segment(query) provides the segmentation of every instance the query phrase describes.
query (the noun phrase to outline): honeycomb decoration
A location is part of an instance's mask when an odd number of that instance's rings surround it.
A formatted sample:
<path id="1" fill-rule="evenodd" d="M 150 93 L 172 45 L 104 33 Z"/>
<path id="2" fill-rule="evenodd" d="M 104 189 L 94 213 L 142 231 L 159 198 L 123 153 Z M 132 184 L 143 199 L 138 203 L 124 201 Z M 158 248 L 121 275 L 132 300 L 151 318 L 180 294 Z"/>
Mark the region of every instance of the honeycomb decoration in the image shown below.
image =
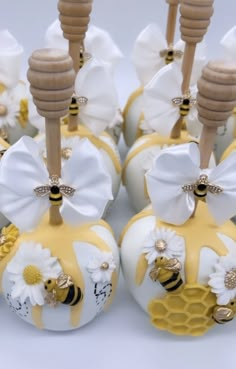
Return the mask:
<path id="1" fill-rule="evenodd" d="M 212 328 L 230 322 L 236 315 L 236 251 L 235 226 L 229 219 L 234 215 L 236 200 L 236 189 L 232 174 L 236 169 L 236 153 L 228 158 L 226 162 L 211 170 L 205 175 L 213 148 L 217 127 L 223 125 L 230 115 L 235 103 L 236 95 L 235 85 L 236 81 L 236 66 L 229 63 L 211 62 L 203 69 L 201 78 L 198 83 L 198 107 L 199 119 L 203 125 L 203 131 L 199 145 L 193 143 L 167 149 L 153 162 L 153 169 L 146 175 L 149 194 L 152 201 L 151 205 L 133 217 L 125 228 L 120 238 L 122 266 L 125 279 L 132 295 L 137 302 L 149 316 L 152 324 L 156 328 L 177 335 L 201 336 Z M 190 161 L 192 164 L 197 156 L 196 164 L 192 165 L 193 171 L 198 167 L 199 178 L 195 183 L 191 178 Z M 231 175 L 231 198 L 227 203 L 227 191 Z M 224 192 L 226 196 L 223 203 L 218 202 Z M 185 205 L 185 195 L 193 206 Z M 192 191 L 193 197 L 189 196 Z"/>

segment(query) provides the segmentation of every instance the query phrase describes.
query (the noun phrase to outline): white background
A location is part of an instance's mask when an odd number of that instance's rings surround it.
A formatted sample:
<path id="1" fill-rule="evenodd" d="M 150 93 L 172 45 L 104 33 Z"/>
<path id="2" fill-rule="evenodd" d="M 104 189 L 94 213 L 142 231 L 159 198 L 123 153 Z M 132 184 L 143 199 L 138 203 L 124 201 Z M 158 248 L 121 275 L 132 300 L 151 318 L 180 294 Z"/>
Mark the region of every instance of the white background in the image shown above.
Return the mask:
<path id="1" fill-rule="evenodd" d="M 235 369 L 236 355 L 235 349 L 236 335 L 236 321 L 227 325 L 217 327 L 201 338 L 176 337 L 154 329 L 149 323 L 148 318 L 131 298 L 121 278 L 116 298 L 110 310 L 82 329 L 66 333 L 55 333 L 37 330 L 23 322 L 10 312 L 0 297 L 0 368 L 9 369 L 43 369 L 103 369 L 132 368 L 139 369 L 148 368 L 169 369 L 173 368 L 194 369 Z M 123 106 L 129 94 L 138 84 L 134 71 L 128 59 L 135 38 L 142 29 L 150 22 L 158 22 L 164 33 L 167 11 L 167 7 L 164 0 L 94 0 L 94 8 L 92 16 L 93 23 L 108 30 L 119 45 L 126 58 L 121 64 L 116 75 L 121 104 Z M 26 69 L 27 59 L 33 50 L 43 46 L 43 36 L 46 28 L 57 16 L 57 0 L 0 0 L 0 24 L 2 28 L 8 28 L 24 46 L 26 52 L 24 69 Z M 236 2 L 232 0 L 215 0 L 215 13 L 207 37 L 209 49 L 209 57 L 220 57 L 221 52 L 219 41 L 223 35 L 236 21 Z M 123 187 L 109 218 L 117 237 L 122 228 L 133 214 Z M 123 156 L 126 148 L 121 145 Z"/>

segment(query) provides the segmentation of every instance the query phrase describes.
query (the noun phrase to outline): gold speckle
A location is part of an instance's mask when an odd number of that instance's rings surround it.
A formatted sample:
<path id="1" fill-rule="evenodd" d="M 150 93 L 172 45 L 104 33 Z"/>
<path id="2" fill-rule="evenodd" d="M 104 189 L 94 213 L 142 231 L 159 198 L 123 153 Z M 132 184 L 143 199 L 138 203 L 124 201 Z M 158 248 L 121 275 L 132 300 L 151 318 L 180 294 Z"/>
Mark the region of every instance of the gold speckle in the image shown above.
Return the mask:
<path id="1" fill-rule="evenodd" d="M 158 252 L 164 252 L 166 250 L 167 246 L 167 242 L 165 240 L 161 239 L 159 240 L 157 240 L 155 244 L 155 247 Z"/>
<path id="2" fill-rule="evenodd" d="M 230 290 L 234 289 L 235 287 L 236 289 L 236 269 L 234 269 L 236 268 L 232 269 L 228 272 L 226 273 L 224 281 L 225 285 L 226 288 Z"/>
<path id="3" fill-rule="evenodd" d="M 103 270 L 108 270 L 109 268 L 109 263 L 105 262 L 103 262 L 100 268 Z"/>
<path id="4" fill-rule="evenodd" d="M 64 147 L 66 148 L 62 148 L 61 151 L 61 157 L 65 160 L 67 160 L 71 157 L 72 153 L 72 148 L 68 147 Z"/>
<path id="5" fill-rule="evenodd" d="M 3 117 L 7 115 L 8 111 L 8 110 L 6 106 L 2 104 L 0 104 L 0 117 Z"/>

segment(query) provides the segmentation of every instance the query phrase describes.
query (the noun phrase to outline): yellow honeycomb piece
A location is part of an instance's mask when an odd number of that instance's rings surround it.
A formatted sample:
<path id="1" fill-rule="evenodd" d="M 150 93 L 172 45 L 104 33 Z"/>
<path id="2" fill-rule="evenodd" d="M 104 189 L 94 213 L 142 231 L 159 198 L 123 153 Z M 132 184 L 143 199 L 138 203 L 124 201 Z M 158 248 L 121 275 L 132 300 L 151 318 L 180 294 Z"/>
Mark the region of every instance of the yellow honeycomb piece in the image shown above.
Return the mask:
<path id="1" fill-rule="evenodd" d="M 164 330 L 177 335 L 183 335 L 200 336 L 207 332 L 216 323 L 212 318 L 213 307 L 214 308 L 216 304 L 216 296 L 211 292 L 209 287 L 196 284 L 193 285 L 187 284 L 176 291 L 167 293 L 163 298 L 153 299 L 149 304 L 148 309 L 151 319 L 152 324 L 157 328 Z"/>

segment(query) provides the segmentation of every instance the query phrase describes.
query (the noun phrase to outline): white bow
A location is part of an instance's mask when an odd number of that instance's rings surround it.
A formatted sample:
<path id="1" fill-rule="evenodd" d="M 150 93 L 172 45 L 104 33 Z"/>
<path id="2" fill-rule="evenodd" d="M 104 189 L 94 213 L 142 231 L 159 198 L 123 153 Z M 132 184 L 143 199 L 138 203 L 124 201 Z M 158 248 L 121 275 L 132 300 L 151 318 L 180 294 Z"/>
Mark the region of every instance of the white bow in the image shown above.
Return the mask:
<path id="1" fill-rule="evenodd" d="M 25 136 L 8 150 L 1 161 L 0 172 L 0 211 L 13 223 L 22 231 L 29 231 L 36 227 L 44 213 L 49 209 L 50 205 L 49 196 L 37 196 L 36 188 L 50 185 L 50 181 L 48 172 L 39 151 L 38 145 L 30 138 Z M 72 189 L 73 195 L 69 196 L 63 196 L 63 201 L 60 211 L 65 222 L 74 225 L 99 219 L 102 215 L 108 200 L 112 199 L 111 184 L 111 180 L 104 167 L 102 159 L 98 150 L 86 139 L 82 139 L 77 145 L 70 158 L 63 166 L 62 171 L 60 184 L 68 186 Z"/>
<path id="2" fill-rule="evenodd" d="M 167 43 L 165 38 L 160 29 L 156 24 L 150 24 L 141 32 L 136 41 L 134 47 L 132 55 L 132 60 L 136 68 L 136 71 L 141 84 L 145 86 L 154 76 L 160 69 L 166 65 L 165 58 L 166 51 L 168 51 L 170 47 Z M 197 46 L 192 76 L 191 84 L 196 83 L 202 68 L 206 61 L 206 44 L 203 42 Z M 174 62 L 180 65 L 182 60 L 182 55 L 184 50 L 185 44 L 181 39 L 173 47 L 174 53 L 176 54 L 174 58 Z"/>
<path id="3" fill-rule="evenodd" d="M 5 30 L 0 30 L 0 84 L 3 84 L 7 88 L 11 88 L 15 86 L 18 82 L 20 78 L 21 66 L 22 56 L 24 51 L 21 45 L 19 45 L 15 38 L 10 34 L 8 30 L 4 29 Z"/>
<path id="4" fill-rule="evenodd" d="M 182 75 L 180 66 L 173 63 L 161 69 L 144 89 L 143 98 L 143 112 L 148 125 L 152 129 L 163 136 L 169 136 L 172 129 L 180 116 L 180 107 L 183 96 L 181 91 Z M 194 105 L 197 91 L 196 85 L 190 88 L 190 107 L 188 115 L 184 118 L 187 122 L 187 126 L 190 122 L 192 126 L 199 125 L 197 111 Z"/>
<path id="5" fill-rule="evenodd" d="M 88 127 L 95 135 L 99 135 L 102 132 L 114 121 L 118 108 L 118 99 L 113 80 L 109 69 L 107 68 L 107 64 L 92 58 L 84 65 L 76 77 L 75 86 L 75 94 L 79 97 L 84 97 L 87 99 L 87 103 L 79 107 L 79 116 L 81 123 Z"/>
<path id="6" fill-rule="evenodd" d="M 225 56 L 227 58 L 235 61 L 236 57 L 236 26 L 234 26 L 227 32 L 221 40 L 220 43 L 224 50 Z"/>
<path id="7" fill-rule="evenodd" d="M 86 35 L 84 43 L 85 51 L 89 53 L 94 57 L 102 60 L 110 64 L 111 69 L 115 67 L 119 61 L 123 56 L 119 48 L 114 42 L 108 32 L 101 29 L 90 24 L 86 33 Z M 45 46 L 52 48 L 60 48 L 68 51 L 68 42 L 63 36 L 63 34 L 59 20 L 57 19 L 50 25 L 46 32 L 45 37 Z"/>
<path id="8" fill-rule="evenodd" d="M 195 208 L 196 199 L 194 192 L 199 195 L 206 191 L 205 199 L 210 211 L 217 222 L 220 224 L 229 219 L 236 213 L 236 183 L 234 174 L 236 171 L 236 153 L 231 154 L 228 158 L 212 169 L 200 169 L 200 155 L 197 143 L 192 143 L 171 147 L 164 150 L 160 154 L 153 162 L 153 166 L 146 175 L 148 190 L 155 214 L 165 222 L 177 225 L 183 224 L 192 214 Z"/>

